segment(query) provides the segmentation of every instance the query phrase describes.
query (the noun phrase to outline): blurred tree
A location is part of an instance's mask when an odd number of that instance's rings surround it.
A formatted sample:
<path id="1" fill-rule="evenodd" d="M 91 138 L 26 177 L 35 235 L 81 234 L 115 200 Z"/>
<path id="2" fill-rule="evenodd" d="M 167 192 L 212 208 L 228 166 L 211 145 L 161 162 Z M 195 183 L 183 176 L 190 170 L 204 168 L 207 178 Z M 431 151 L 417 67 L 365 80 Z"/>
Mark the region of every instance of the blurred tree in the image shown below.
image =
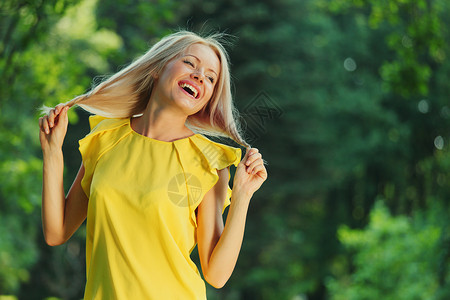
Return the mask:
<path id="1" fill-rule="evenodd" d="M 41 294 L 59 295 L 67 299 L 76 294 L 79 299 L 83 287 L 84 263 L 71 267 L 79 270 L 75 273 L 80 280 L 67 280 L 66 286 L 62 285 L 51 288 L 49 283 L 70 278 L 64 268 L 60 261 L 54 259 L 60 253 L 68 253 L 80 245 L 75 240 L 75 246 L 49 249 L 44 245 L 40 228 L 41 158 L 38 138 L 37 115 L 37 108 L 43 104 L 52 105 L 66 101 L 85 90 L 89 84 L 89 73 L 105 72 L 109 67 L 103 57 L 120 46 L 120 39 L 112 32 L 97 30 L 93 13 L 95 1 L 86 1 L 76 8 L 82 11 L 77 14 L 70 6 L 78 3 L 74 1 L 6 1 L 1 4 L 2 43 L 0 49 L 0 72 L 2 83 L 0 93 L 0 109 L 2 113 L 0 120 L 0 137 L 3 142 L 0 149 L 0 279 L 0 293 L 17 293 L 20 282 L 36 283 L 36 286 L 28 285 L 26 290 L 22 289 L 21 297 L 28 298 Z M 74 149 L 66 155 L 66 165 L 70 166 L 76 161 L 70 153 L 76 153 L 76 141 L 74 141 Z M 30 268 L 39 259 L 39 274 L 35 269 L 30 273 Z M 71 122 L 76 121 L 76 114 L 70 113 Z M 65 177 L 73 178 L 74 170 Z M 76 169 L 80 165 L 78 158 Z"/>
<path id="2" fill-rule="evenodd" d="M 388 48 L 393 51 L 394 56 L 385 61 L 381 68 L 381 73 L 387 89 L 405 97 L 428 94 L 432 73 L 445 59 L 447 47 L 445 43 L 444 18 L 445 12 L 448 7 L 444 2 L 423 0 L 401 0 L 387 1 L 365 0 L 334 0 L 323 4 L 329 6 L 329 10 L 337 12 L 347 12 L 355 9 L 369 9 L 370 13 L 367 20 L 369 27 L 375 30 L 388 25 L 389 31 L 385 38 Z"/>
<path id="3" fill-rule="evenodd" d="M 450 9 L 446 2 L 421 0 L 417 1 L 402 0 L 385 2 L 367 0 L 359 1 L 334 0 L 330 2 L 326 1 L 322 5 L 342 18 L 358 18 L 359 22 L 371 29 L 374 36 L 379 35 L 383 43 L 376 42 L 382 45 L 386 54 L 377 65 L 378 80 L 383 88 L 379 99 L 384 110 L 396 118 L 398 124 L 386 129 L 390 141 L 400 146 L 398 155 L 392 157 L 396 164 L 403 163 L 403 168 L 390 168 L 391 164 L 380 164 L 389 167 L 385 174 L 401 171 L 388 176 L 378 187 L 385 191 L 378 190 L 390 203 L 390 208 L 395 208 L 397 212 L 409 212 L 414 209 L 424 207 L 426 200 L 431 194 L 425 194 L 424 184 L 426 180 L 417 168 L 419 162 L 433 156 L 434 150 L 445 151 L 444 147 L 449 136 L 450 118 L 449 107 L 447 98 L 448 88 L 442 81 L 449 67 L 444 59 L 448 52 L 448 42 L 450 38 L 445 23 L 448 22 L 444 17 Z"/>
<path id="4" fill-rule="evenodd" d="M 379 36 L 373 49 L 379 50 L 381 44 L 386 55 L 378 56 L 375 51 L 369 51 L 373 58 L 377 57 L 376 72 L 380 86 L 379 102 L 383 113 L 394 121 L 385 130 L 387 139 L 376 147 L 371 147 L 368 153 L 373 157 L 368 157 L 361 166 L 361 181 L 358 175 L 349 177 L 340 188 L 342 196 L 350 196 L 347 191 L 354 189 L 353 199 L 358 199 L 358 191 L 372 183 L 375 195 L 381 195 L 392 210 L 398 214 L 412 214 L 416 211 L 432 209 L 433 205 L 440 205 L 443 211 L 448 212 L 450 183 L 448 178 L 450 153 L 448 145 L 450 118 L 447 96 L 448 88 L 442 81 L 448 71 L 448 64 L 444 59 L 448 52 L 449 33 L 445 29 L 448 25 L 444 15 L 448 14 L 450 8 L 447 3 L 436 1 L 337 1 L 323 1 L 323 6 L 335 13 L 337 18 L 355 19 L 369 28 L 373 37 Z M 449 283 L 448 276 L 449 247 L 448 218 L 441 218 L 442 229 L 438 244 L 440 261 L 434 266 L 439 269 L 439 291 L 448 296 Z M 353 205 L 353 217 L 369 210 Z M 375 198 L 372 194 L 365 203 L 365 208 Z M 358 294 L 354 294 L 351 299 L 359 299 Z M 446 299 L 446 296 L 435 296 L 439 299 Z M 395 259 L 402 260 L 401 254 Z M 412 264 L 415 258 L 409 257 Z M 415 296 L 419 300 L 420 292 Z M 366 299 L 360 294 L 360 299 Z"/>
<path id="5" fill-rule="evenodd" d="M 339 239 L 350 253 L 354 253 L 351 265 L 335 264 L 334 269 L 338 279 L 329 279 L 328 284 L 330 299 L 336 300 L 379 299 L 395 300 L 448 299 L 450 289 L 439 285 L 439 273 L 437 272 L 442 250 L 440 240 L 442 233 L 449 230 L 449 226 L 442 227 L 442 221 L 447 218 L 447 214 L 438 203 L 426 214 L 415 212 L 413 219 L 402 216 L 392 217 L 382 201 L 378 201 L 370 215 L 370 222 L 364 230 L 353 230 L 345 226 L 341 227 L 338 232 Z M 445 267 L 447 272 L 449 268 L 448 263 Z"/>
<path id="6" fill-rule="evenodd" d="M 388 51 L 383 49 L 377 52 L 371 50 L 377 38 L 359 19 L 345 19 L 328 15 L 326 10 L 313 1 L 296 1 L 234 2 L 224 1 L 206 5 L 196 2 L 192 4 L 189 19 L 195 29 L 203 28 L 202 20 L 208 19 L 210 27 L 224 28 L 240 38 L 231 52 L 232 70 L 235 81 L 237 106 L 242 110 L 253 144 L 259 148 L 269 163 L 270 180 L 255 197 L 249 216 L 246 239 L 238 265 L 229 285 L 219 294 L 225 297 L 238 294 L 241 299 L 275 299 L 306 295 L 310 299 L 322 299 L 326 296 L 323 279 L 329 271 L 329 265 L 339 248 L 335 235 L 336 226 L 341 222 L 362 222 L 377 191 L 378 173 L 372 174 L 369 165 L 376 166 L 390 153 L 402 153 L 401 147 L 389 140 L 388 130 L 398 124 L 395 114 L 387 112 L 382 105 L 382 95 L 377 74 L 377 60 L 381 62 Z M 281 107 L 282 115 L 273 119 L 267 111 Z M 271 101 L 264 102 L 258 97 L 263 88 Z M 373 148 L 379 149 L 379 154 L 373 155 Z M 359 185 L 353 188 L 355 180 Z"/>
<path id="7" fill-rule="evenodd" d="M 86 0 L 68 11 L 69 1 L 4 1 L 0 4 L 1 12 L 0 76 L 4 83 L 0 87 L 0 137 L 4 142 L 0 147 L 0 293 L 13 293 L 30 276 L 29 269 L 39 256 L 26 286 L 22 286 L 20 296 L 26 299 L 38 295 L 54 295 L 66 299 L 81 298 L 84 281 L 84 239 L 82 230 L 64 246 L 53 248 L 44 245 L 38 230 L 40 198 L 40 153 L 37 138 L 36 107 L 45 102 L 48 106 L 65 101 L 87 90 L 92 77 L 113 72 L 147 50 L 156 39 L 179 27 L 197 31 L 222 30 L 238 37 L 230 48 L 235 99 L 244 120 L 249 141 L 260 150 L 268 162 L 269 180 L 254 197 L 249 214 L 246 236 L 238 265 L 229 283 L 220 292 L 208 287 L 208 299 L 327 299 L 327 288 L 342 292 L 344 279 L 351 277 L 351 256 L 342 247 L 335 233 L 341 223 L 353 228 L 365 226 L 375 199 L 380 196 L 395 214 L 411 214 L 417 210 L 425 211 L 434 202 L 440 204 L 443 212 L 448 212 L 450 157 L 448 144 L 450 120 L 448 73 L 450 65 L 445 58 L 448 52 L 448 21 L 449 5 L 444 1 L 307 0 L 225 1 L 204 2 L 197 0 L 178 1 L 102 0 Z M 70 129 L 64 146 L 67 188 L 81 163 L 76 143 L 88 130 L 86 114 L 72 112 Z M 434 268 L 430 277 L 439 284 L 438 292 L 449 286 L 450 239 L 447 219 L 439 217 L 441 230 L 435 244 L 441 250 L 437 259 L 423 263 Z M 432 218 L 420 225 L 413 221 L 404 233 L 415 235 L 439 225 L 426 225 Z M 393 221 L 398 217 L 386 217 L 389 224 L 401 227 L 405 223 Z M 350 254 L 377 250 L 357 246 Z M 334 275 L 334 287 L 324 283 Z M 397 256 L 391 260 L 407 263 Z M 77 117 L 84 120 L 76 124 Z"/>
<path id="8" fill-rule="evenodd" d="M 96 13 L 98 5 L 96 0 L 78 1 L 4 1 L 0 4 L 1 20 L 0 74 L 3 82 L 0 92 L 0 137 L 7 143 L 1 145 L 0 174 L 1 185 L 0 202 L 0 294 L 7 293 L 18 294 L 20 298 L 30 299 L 40 295 L 58 296 L 64 299 L 78 299 L 82 297 L 85 283 L 84 256 L 84 231 L 80 229 L 66 245 L 51 248 L 43 243 L 40 224 L 41 158 L 38 136 L 37 108 L 43 104 L 51 106 L 64 102 L 87 90 L 93 77 L 117 71 L 118 57 L 121 65 L 131 61 L 137 52 L 128 48 L 127 42 L 114 32 L 97 23 Z M 65 165 L 65 187 L 67 191 L 79 167 L 81 159 L 78 153 L 78 142 L 88 131 L 87 114 L 70 111 L 70 129 L 64 145 Z M 165 0 L 159 4 L 149 5 L 142 2 L 139 11 L 142 17 L 142 28 L 155 28 L 151 33 L 159 36 L 166 19 L 173 18 Z M 140 46 L 145 45 L 151 36 L 141 36 Z M 76 124 L 80 116 L 84 122 Z M 126 20 L 127 24 L 133 24 L 132 19 Z M 18 290 L 21 281 L 26 283 Z M 119 3 L 109 3 L 120 7 Z"/>
<path id="9" fill-rule="evenodd" d="M 249 217 L 246 239 L 238 265 L 229 285 L 216 297 L 239 297 L 243 299 L 275 299 L 306 295 L 310 299 L 325 299 L 324 279 L 341 248 L 335 235 L 338 224 L 343 223 L 353 226 L 363 226 L 376 197 L 383 194 L 398 213 L 406 213 L 425 207 L 426 197 L 434 195 L 442 201 L 443 191 L 449 188 L 443 174 L 427 173 L 431 181 L 441 188 L 425 195 L 422 187 L 426 179 L 415 172 L 418 162 L 433 158 L 434 151 L 448 153 L 447 149 L 435 147 L 433 140 L 443 141 L 448 134 L 448 105 L 441 91 L 446 86 L 438 87 L 439 95 L 433 95 L 433 111 L 420 112 L 431 101 L 422 97 L 434 93 L 438 75 L 445 79 L 443 61 L 434 59 L 425 46 L 427 35 L 443 56 L 448 36 L 442 34 L 445 7 L 425 12 L 417 11 L 400 2 L 391 10 L 378 9 L 378 24 L 374 20 L 368 7 L 351 8 L 353 1 L 340 1 L 341 5 L 348 4 L 348 10 L 336 12 L 332 1 L 274 1 L 256 2 L 218 1 L 206 4 L 194 0 L 186 14 L 194 29 L 199 30 L 205 27 L 223 28 L 240 38 L 231 52 L 232 70 L 235 80 L 237 106 L 243 111 L 254 145 L 258 147 L 269 162 L 270 180 L 255 197 Z M 412 34 L 419 44 L 405 51 L 393 41 L 399 26 L 413 32 L 422 25 L 415 13 L 433 19 L 429 32 Z M 262 88 L 282 110 L 282 116 L 274 120 L 264 109 L 277 107 L 257 100 Z M 396 72 L 392 69 L 388 78 L 385 70 L 397 65 L 402 66 Z M 395 13 L 398 23 L 382 22 L 385 18 L 392 19 Z M 258 108 L 267 114 L 262 116 L 248 105 Z M 416 73 L 403 76 L 410 69 Z"/>
<path id="10" fill-rule="evenodd" d="M 0 151 L 0 294 L 16 292 L 21 281 L 28 281 L 29 275 L 28 268 L 35 262 L 38 256 L 38 249 L 35 242 L 39 222 L 40 184 L 39 180 L 41 167 L 40 160 L 36 157 L 37 135 L 35 115 L 35 108 L 42 100 L 39 95 L 43 88 L 43 75 L 55 67 L 48 61 L 35 61 L 30 49 L 34 48 L 33 54 L 41 58 L 45 57 L 42 52 L 38 51 L 40 47 L 38 43 L 47 38 L 49 30 L 57 21 L 73 1 L 2 1 L 0 5 L 0 76 L 2 83 L 0 87 L 0 137 L 2 141 Z M 49 95 L 47 91 L 41 94 Z M 37 65 L 43 67 L 38 70 Z"/>
<path id="11" fill-rule="evenodd" d="M 11 84 L 20 68 L 20 64 L 17 64 L 18 56 L 28 48 L 31 44 L 39 41 L 45 38 L 47 32 L 64 13 L 68 6 L 72 4 L 76 4 L 77 1 L 36 1 L 32 2 L 28 1 L 16 1 L 4 0 L 0 5 L 0 13 L 2 17 L 0 25 L 1 37 L 0 57 L 1 57 L 0 65 L 1 75 L 7 84 Z M 1 89 L 5 92 L 8 89 Z M 4 103 L 6 98 L 2 98 Z M 4 88 L 8 86 L 3 85 Z"/>
<path id="12" fill-rule="evenodd" d="M 174 28 L 179 20 L 178 17 L 179 13 L 187 3 L 176 1 L 158 0 L 152 1 L 132 0 L 112 1 L 100 0 L 96 10 L 96 16 L 99 24 L 102 28 L 106 28 L 117 33 L 122 39 L 124 43 L 123 47 L 117 52 L 113 56 L 109 57 L 109 63 L 118 71 L 118 66 L 122 66 L 130 62 L 135 58 L 142 55 L 157 41 L 163 36 L 169 34 Z"/>

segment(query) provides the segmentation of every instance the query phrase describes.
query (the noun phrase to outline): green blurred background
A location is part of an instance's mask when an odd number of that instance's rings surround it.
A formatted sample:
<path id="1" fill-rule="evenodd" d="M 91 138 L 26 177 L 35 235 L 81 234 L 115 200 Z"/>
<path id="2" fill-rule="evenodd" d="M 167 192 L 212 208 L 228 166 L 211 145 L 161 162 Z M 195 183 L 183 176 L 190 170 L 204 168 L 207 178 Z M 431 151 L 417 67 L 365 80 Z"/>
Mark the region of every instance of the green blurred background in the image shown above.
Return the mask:
<path id="1" fill-rule="evenodd" d="M 178 29 L 225 31 L 235 37 L 230 50 L 236 106 L 241 110 L 248 138 L 268 162 L 269 178 L 252 201 L 242 250 L 235 272 L 221 291 L 208 286 L 208 299 L 280 299 L 299 300 L 390 299 L 395 300 L 450 299 L 450 118 L 449 1 L 441 0 L 237 0 L 206 2 L 198 0 L 175 1 L 107 0 L 2 0 L 0 4 L 0 293 L 0 299 L 82 299 L 85 279 L 85 231 L 83 226 L 65 245 L 51 248 L 44 243 L 40 217 L 42 157 L 38 140 L 38 106 L 64 102 L 87 90 L 96 76 L 113 73 L 143 53 L 159 38 Z M 64 148 L 66 189 L 71 184 L 81 160 L 77 141 L 88 132 L 87 113 L 73 109 Z"/>

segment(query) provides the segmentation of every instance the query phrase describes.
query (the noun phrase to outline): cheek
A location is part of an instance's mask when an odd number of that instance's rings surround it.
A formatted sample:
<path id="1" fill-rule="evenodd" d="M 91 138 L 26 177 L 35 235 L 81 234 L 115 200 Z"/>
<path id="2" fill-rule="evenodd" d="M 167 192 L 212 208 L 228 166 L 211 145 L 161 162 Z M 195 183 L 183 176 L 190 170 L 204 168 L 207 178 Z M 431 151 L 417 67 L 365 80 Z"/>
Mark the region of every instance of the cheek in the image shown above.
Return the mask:
<path id="1" fill-rule="evenodd" d="M 215 89 L 215 86 L 213 85 L 209 86 L 208 85 L 207 94 L 209 99 L 210 101 L 210 99 L 214 93 Z"/>
<path id="2" fill-rule="evenodd" d="M 213 90 L 211 90 L 207 92 L 207 95 L 208 97 L 204 99 L 200 104 L 199 102 L 199 109 L 197 110 L 201 110 L 205 108 L 208 104 L 209 103 L 212 101 L 212 97 L 214 93 L 213 94 Z"/>

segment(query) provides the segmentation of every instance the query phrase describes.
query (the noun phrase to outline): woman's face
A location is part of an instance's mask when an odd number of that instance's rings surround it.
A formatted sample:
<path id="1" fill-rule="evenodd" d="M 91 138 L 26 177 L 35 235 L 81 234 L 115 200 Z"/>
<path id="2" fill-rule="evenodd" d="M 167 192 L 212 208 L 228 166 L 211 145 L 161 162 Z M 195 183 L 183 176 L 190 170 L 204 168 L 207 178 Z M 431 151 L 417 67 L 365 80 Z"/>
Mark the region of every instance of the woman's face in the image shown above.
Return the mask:
<path id="1" fill-rule="evenodd" d="M 168 63 L 157 78 L 157 82 L 152 96 L 156 96 L 156 101 L 163 101 L 169 105 L 174 105 L 188 115 L 191 115 L 199 111 L 211 98 L 215 86 L 220 74 L 220 62 L 218 57 L 214 51 L 208 46 L 201 44 L 193 44 L 187 48 L 185 52 Z"/>

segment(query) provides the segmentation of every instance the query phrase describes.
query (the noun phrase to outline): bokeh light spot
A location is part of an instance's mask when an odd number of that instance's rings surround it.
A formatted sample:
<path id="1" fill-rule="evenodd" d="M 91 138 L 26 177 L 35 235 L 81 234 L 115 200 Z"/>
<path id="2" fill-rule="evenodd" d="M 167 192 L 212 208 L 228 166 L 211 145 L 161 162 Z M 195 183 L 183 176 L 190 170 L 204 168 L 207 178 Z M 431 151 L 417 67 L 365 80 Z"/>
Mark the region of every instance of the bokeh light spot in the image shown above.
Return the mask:
<path id="1" fill-rule="evenodd" d="M 444 106 L 444 108 L 443 106 L 440 112 L 441 116 L 446 119 L 450 118 L 450 108 L 448 106 Z"/>
<path id="2" fill-rule="evenodd" d="M 434 140 L 434 145 L 438 150 L 442 150 L 444 147 L 444 140 L 442 136 L 437 136 Z"/>
<path id="3" fill-rule="evenodd" d="M 357 66 L 355 60 L 350 57 L 349 57 L 344 60 L 344 67 L 347 71 L 352 72 L 356 70 Z"/>
<path id="4" fill-rule="evenodd" d="M 420 112 L 424 114 L 428 113 L 429 109 L 429 105 L 427 101 L 427 100 L 424 99 L 420 101 L 419 100 L 418 107 L 419 112 Z"/>

